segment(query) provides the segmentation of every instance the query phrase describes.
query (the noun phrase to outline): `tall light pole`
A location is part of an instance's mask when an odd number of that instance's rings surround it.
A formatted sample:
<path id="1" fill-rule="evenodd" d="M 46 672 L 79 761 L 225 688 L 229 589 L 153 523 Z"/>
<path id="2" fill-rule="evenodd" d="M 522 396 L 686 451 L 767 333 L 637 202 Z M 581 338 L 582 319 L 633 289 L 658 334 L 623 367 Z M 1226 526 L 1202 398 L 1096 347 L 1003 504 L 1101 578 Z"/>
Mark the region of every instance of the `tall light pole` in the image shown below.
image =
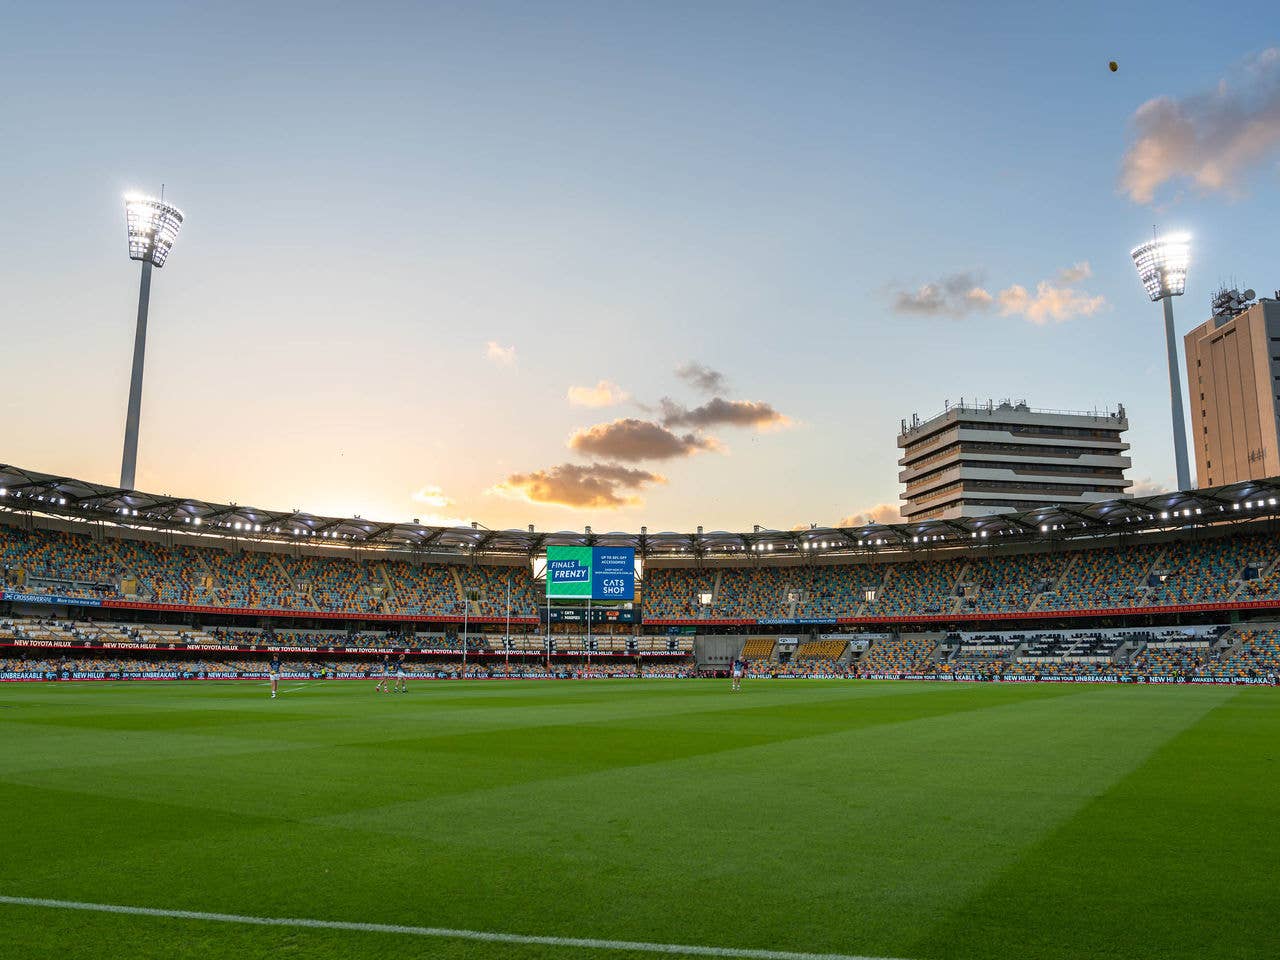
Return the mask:
<path id="1" fill-rule="evenodd" d="M 467 591 L 464 588 L 464 625 L 462 655 L 462 675 L 460 679 L 466 679 L 468 636 L 469 608 L 470 602 Z"/>
<path id="2" fill-rule="evenodd" d="M 130 194 L 125 197 L 129 257 L 142 263 L 129 398 L 126 419 L 120 485 L 124 489 L 133 489 L 135 482 L 146 335 L 152 267 L 163 268 L 184 219 L 179 209 L 156 198 Z"/>
<path id="3" fill-rule="evenodd" d="M 1152 301 L 1163 301 L 1176 470 L 1178 489 L 1183 492 L 1191 488 L 1184 417 L 1184 404 L 1181 386 L 1171 298 L 1183 295 L 1190 256 L 1190 234 L 1178 233 L 1158 237 L 1133 249 L 1131 255 L 1143 286 Z"/>

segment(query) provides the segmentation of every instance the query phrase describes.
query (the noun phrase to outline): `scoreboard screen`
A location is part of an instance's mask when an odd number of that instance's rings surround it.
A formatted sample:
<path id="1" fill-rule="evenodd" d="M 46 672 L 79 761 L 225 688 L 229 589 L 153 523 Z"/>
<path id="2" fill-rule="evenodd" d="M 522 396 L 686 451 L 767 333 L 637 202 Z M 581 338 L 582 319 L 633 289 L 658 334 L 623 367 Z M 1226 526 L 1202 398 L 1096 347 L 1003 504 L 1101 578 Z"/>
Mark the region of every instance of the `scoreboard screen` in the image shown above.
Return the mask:
<path id="1" fill-rule="evenodd" d="M 610 547 L 548 546 L 546 565 L 546 597 L 552 599 L 586 599 L 608 601 L 633 601 L 635 596 L 635 552 L 633 548 Z"/>

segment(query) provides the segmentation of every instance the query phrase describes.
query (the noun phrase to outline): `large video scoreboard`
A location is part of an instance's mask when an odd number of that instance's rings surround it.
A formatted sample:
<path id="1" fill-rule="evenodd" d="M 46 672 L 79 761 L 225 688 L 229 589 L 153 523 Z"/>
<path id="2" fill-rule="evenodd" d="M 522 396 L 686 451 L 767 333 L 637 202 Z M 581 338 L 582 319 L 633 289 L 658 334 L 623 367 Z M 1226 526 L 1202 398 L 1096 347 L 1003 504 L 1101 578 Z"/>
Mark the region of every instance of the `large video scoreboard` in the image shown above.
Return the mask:
<path id="1" fill-rule="evenodd" d="M 610 601 L 633 601 L 635 597 L 635 552 L 633 548 L 612 547 L 548 546 L 546 565 L 546 598 L 551 599 L 568 599 Z"/>

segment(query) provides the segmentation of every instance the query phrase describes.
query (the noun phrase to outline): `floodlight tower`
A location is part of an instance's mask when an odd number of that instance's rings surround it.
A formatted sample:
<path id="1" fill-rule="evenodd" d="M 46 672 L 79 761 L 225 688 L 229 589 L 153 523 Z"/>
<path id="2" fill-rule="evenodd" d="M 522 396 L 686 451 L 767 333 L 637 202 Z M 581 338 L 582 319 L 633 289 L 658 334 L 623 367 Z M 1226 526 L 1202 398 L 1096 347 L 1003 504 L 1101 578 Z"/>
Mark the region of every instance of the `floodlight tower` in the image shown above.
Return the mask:
<path id="1" fill-rule="evenodd" d="M 126 420 L 120 484 L 122 489 L 133 489 L 135 481 L 146 335 L 152 267 L 163 268 L 184 219 L 179 209 L 159 199 L 131 194 L 124 197 L 130 259 L 142 262 L 140 286 L 130 388 Z"/>
<path id="2" fill-rule="evenodd" d="M 1178 233 L 1160 236 L 1133 249 L 1131 255 L 1143 286 L 1151 300 L 1163 302 L 1177 481 L 1179 491 L 1185 491 L 1191 488 L 1186 440 L 1183 397 L 1180 377 L 1171 298 L 1184 294 L 1190 254 L 1190 234 Z"/>

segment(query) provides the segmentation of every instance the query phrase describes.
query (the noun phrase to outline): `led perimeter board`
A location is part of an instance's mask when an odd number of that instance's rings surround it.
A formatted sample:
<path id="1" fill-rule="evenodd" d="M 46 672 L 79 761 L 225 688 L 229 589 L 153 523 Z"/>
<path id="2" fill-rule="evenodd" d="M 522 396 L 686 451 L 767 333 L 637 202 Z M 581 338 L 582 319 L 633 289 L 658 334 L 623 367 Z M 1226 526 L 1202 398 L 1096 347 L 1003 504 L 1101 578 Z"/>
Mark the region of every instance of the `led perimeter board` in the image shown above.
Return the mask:
<path id="1" fill-rule="evenodd" d="M 568 599 L 612 601 L 632 601 L 635 596 L 635 553 L 634 548 L 562 546 L 548 546 L 546 568 L 546 598 L 551 599 Z"/>

